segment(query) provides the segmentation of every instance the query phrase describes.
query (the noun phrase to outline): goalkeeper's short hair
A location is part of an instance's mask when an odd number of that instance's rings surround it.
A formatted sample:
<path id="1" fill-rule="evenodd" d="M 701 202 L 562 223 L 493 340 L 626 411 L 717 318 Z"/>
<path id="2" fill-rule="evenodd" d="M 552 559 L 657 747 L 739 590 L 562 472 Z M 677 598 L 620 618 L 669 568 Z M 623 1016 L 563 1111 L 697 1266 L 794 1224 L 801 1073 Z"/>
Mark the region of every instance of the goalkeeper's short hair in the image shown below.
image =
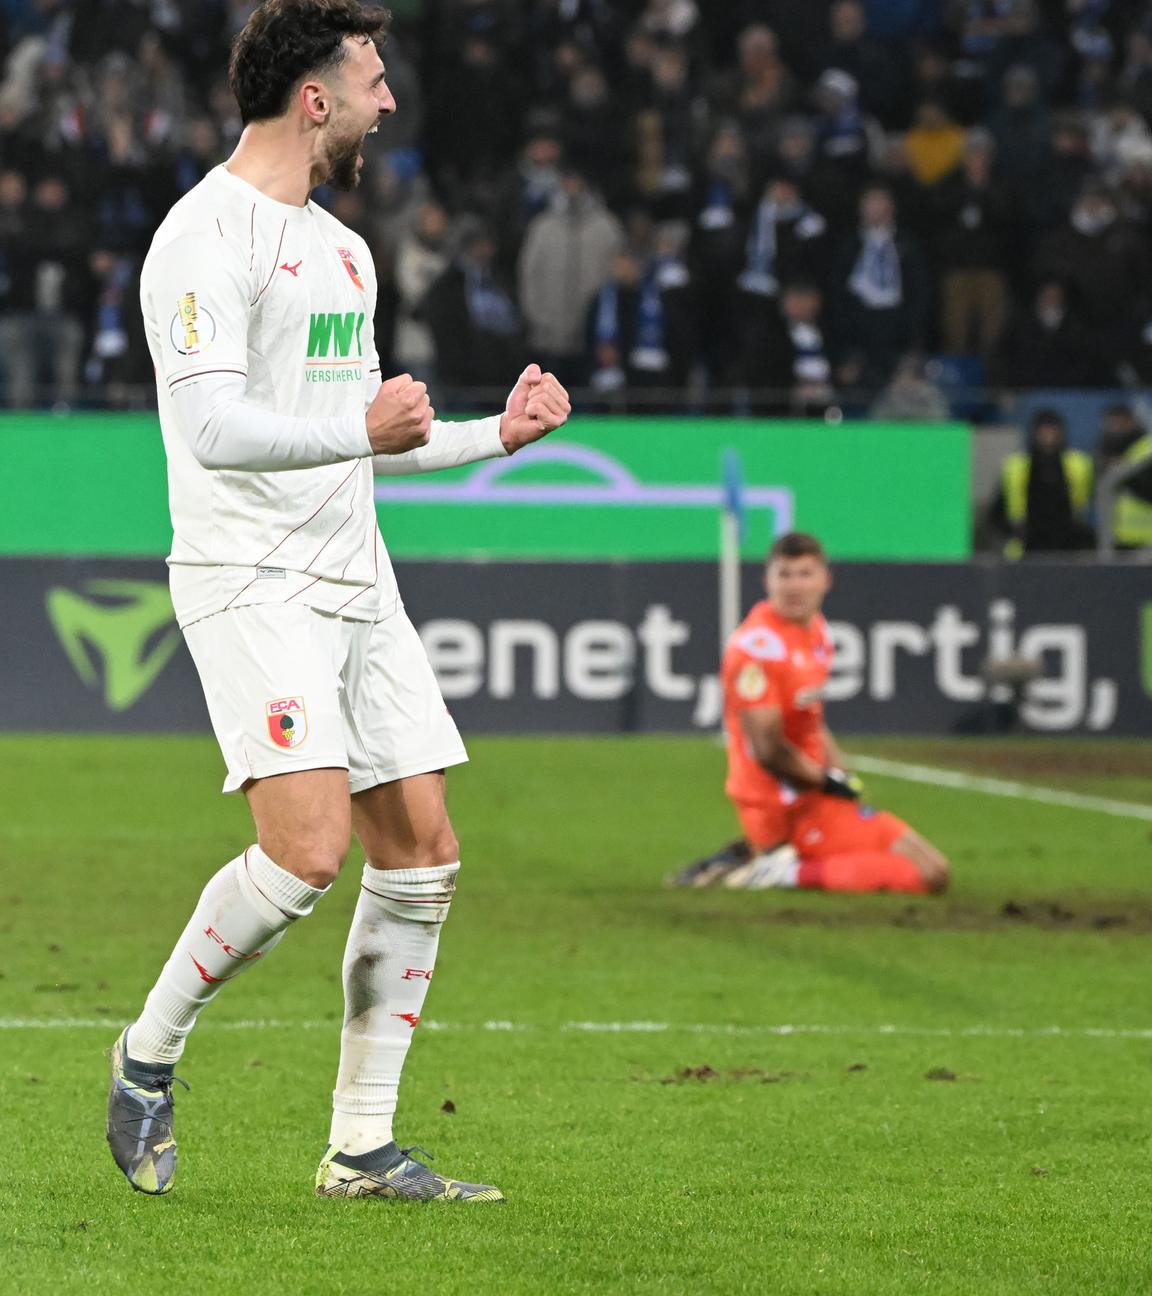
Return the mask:
<path id="1" fill-rule="evenodd" d="M 766 562 L 770 564 L 777 559 L 790 559 L 811 556 L 825 564 L 829 563 L 826 552 L 820 541 L 813 534 L 796 531 L 791 531 L 778 537 L 771 546 L 766 557 Z"/>

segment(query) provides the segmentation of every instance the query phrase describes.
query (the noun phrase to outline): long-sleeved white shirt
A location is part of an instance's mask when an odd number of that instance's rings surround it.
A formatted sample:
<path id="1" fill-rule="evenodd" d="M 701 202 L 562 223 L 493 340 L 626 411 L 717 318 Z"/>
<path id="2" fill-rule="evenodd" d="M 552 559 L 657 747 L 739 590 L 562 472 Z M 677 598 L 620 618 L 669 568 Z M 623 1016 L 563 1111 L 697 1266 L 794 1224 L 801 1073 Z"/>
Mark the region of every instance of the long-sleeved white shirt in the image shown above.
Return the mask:
<path id="1" fill-rule="evenodd" d="M 372 457 L 363 416 L 382 380 L 372 332 L 377 280 L 365 242 L 314 203 L 299 207 L 278 203 L 219 166 L 175 205 L 155 235 L 141 274 L 141 304 L 156 372 L 174 538 L 169 561 L 173 602 L 181 626 L 224 609 L 253 603 L 294 602 L 359 619 L 375 620 L 399 607 L 399 591 L 376 520 L 372 473 L 419 473 L 503 455 L 498 418 L 451 424 L 434 422 L 428 446 L 401 455 Z"/>

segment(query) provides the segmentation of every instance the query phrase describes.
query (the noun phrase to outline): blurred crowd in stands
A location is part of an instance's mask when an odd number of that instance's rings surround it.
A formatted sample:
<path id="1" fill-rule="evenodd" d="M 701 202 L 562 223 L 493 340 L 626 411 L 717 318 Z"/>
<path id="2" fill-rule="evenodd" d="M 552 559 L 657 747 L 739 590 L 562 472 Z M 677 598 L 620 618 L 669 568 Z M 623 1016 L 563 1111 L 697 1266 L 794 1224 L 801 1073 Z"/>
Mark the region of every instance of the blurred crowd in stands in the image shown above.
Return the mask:
<path id="1" fill-rule="evenodd" d="M 376 336 L 386 365 L 426 377 L 442 403 L 481 389 L 504 389 L 527 355 L 553 368 L 596 409 L 725 409 L 824 416 L 832 408 L 905 419 L 955 414 L 955 389 L 1131 386 L 1152 382 L 1152 17 L 1151 0 L 396 0 L 385 60 L 399 110 L 368 145 L 361 189 L 316 197 L 369 241 L 381 284 Z M 151 402 L 151 370 L 136 305 L 138 266 L 155 227 L 171 203 L 230 153 L 241 128 L 225 77 L 228 43 L 254 6 L 247 0 L 0 0 L 0 367 L 6 404 L 78 403 L 95 391 L 112 406 Z"/>

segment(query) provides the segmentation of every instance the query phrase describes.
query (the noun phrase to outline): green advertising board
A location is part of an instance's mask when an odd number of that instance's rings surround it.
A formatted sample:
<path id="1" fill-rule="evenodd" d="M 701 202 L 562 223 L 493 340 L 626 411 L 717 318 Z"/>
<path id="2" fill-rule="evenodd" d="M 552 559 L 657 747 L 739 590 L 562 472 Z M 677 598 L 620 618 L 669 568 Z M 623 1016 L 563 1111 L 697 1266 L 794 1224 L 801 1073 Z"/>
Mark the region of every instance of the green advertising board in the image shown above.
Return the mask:
<path id="1" fill-rule="evenodd" d="M 961 424 L 820 423 L 729 419 L 579 417 L 569 428 L 514 457 L 417 477 L 378 477 L 375 490 L 382 528 L 393 556 L 579 559 L 702 559 L 716 556 L 724 458 L 737 464 L 747 510 L 742 549 L 747 557 L 759 556 L 775 534 L 793 527 L 816 532 L 838 559 L 963 559 L 970 556 L 970 430 Z M 154 414 L 70 416 L 9 415 L 0 420 L 0 449 L 3 465 L 0 554 L 156 556 L 167 553 L 170 540 L 163 447 Z"/>

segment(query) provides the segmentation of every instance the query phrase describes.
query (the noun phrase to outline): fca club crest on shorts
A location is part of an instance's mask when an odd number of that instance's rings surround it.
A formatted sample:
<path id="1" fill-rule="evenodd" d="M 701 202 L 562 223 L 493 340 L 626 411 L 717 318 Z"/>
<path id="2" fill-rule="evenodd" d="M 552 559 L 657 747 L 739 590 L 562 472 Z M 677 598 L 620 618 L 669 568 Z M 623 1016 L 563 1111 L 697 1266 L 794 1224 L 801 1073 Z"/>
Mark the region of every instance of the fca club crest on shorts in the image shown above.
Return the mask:
<path id="1" fill-rule="evenodd" d="M 303 698 L 298 696 L 278 699 L 268 702 L 266 708 L 268 729 L 273 742 L 282 748 L 291 749 L 298 747 L 307 736 L 307 717 Z"/>
<path id="2" fill-rule="evenodd" d="M 340 246 L 337 251 L 352 281 L 361 292 L 366 291 L 365 286 L 351 250 Z"/>

